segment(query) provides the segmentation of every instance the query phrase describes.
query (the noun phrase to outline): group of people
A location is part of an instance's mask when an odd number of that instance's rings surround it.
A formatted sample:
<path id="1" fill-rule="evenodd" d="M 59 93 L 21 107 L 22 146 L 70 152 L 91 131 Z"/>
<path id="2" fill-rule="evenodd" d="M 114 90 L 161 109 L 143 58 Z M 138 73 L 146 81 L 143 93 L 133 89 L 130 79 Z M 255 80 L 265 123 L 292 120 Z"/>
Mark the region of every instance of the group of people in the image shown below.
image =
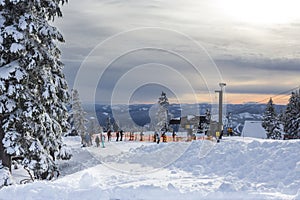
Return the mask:
<path id="1" fill-rule="evenodd" d="M 96 146 L 98 147 L 100 146 L 100 142 L 102 143 L 102 147 L 104 148 L 105 136 L 102 134 L 101 133 L 99 138 L 98 134 L 95 139 Z M 116 134 L 116 141 L 119 142 L 117 141 L 121 141 L 123 140 L 124 132 L 123 130 L 119 130 L 121 131 L 117 131 Z M 107 133 L 107 140 L 108 142 L 111 141 L 112 136 L 112 132 L 110 129 Z"/>
<path id="2" fill-rule="evenodd" d="M 123 140 L 123 136 L 124 136 L 123 130 L 119 130 L 121 131 L 117 131 L 116 134 L 116 139 L 117 143 L 119 140 L 119 137 L 121 142 Z"/>
<path id="3" fill-rule="evenodd" d="M 124 132 L 123 130 L 119 130 L 121 131 L 117 131 L 116 134 L 116 141 L 119 142 L 117 141 L 122 141 L 123 140 Z M 112 131 L 110 130 L 109 129 L 107 133 L 108 141 L 108 142 L 111 141 L 112 135 Z"/>
<path id="4" fill-rule="evenodd" d="M 163 132 L 160 137 L 160 134 L 156 131 L 155 130 L 154 137 L 154 143 L 155 141 L 158 145 L 160 143 L 160 139 L 162 136 L 163 142 L 167 142 L 167 137 L 166 132 Z M 174 130 L 172 134 L 173 141 L 176 141 L 176 134 Z"/>
<path id="5" fill-rule="evenodd" d="M 153 138 L 155 143 L 159 144 L 161 140 L 161 137 L 163 142 L 167 142 L 167 137 L 166 132 L 162 132 L 160 135 L 159 132 L 155 131 L 154 136 Z M 95 138 L 95 142 L 97 147 L 101 146 L 100 145 L 101 142 L 104 149 L 104 143 L 106 139 L 106 137 L 104 134 L 100 134 L 100 137 L 98 134 Z M 124 131 L 122 130 L 115 132 L 116 140 L 116 142 L 121 141 L 123 141 L 124 133 Z M 108 130 L 107 133 L 107 141 L 110 142 L 112 138 L 112 130 Z M 177 133 L 173 132 L 172 137 L 173 137 L 173 141 L 176 141 L 176 134 Z M 134 134 L 130 134 L 130 138 L 129 141 L 134 140 Z M 143 132 L 141 132 L 140 135 L 141 138 L 140 141 L 143 141 Z M 149 138 L 150 140 L 150 135 Z M 133 137 L 131 137 L 132 135 Z"/>
<path id="6" fill-rule="evenodd" d="M 104 142 L 105 140 L 105 136 L 102 134 L 101 133 L 99 138 L 98 134 L 95 139 L 96 146 L 99 147 L 100 145 L 100 141 L 102 144 L 102 148 L 105 148 Z"/>

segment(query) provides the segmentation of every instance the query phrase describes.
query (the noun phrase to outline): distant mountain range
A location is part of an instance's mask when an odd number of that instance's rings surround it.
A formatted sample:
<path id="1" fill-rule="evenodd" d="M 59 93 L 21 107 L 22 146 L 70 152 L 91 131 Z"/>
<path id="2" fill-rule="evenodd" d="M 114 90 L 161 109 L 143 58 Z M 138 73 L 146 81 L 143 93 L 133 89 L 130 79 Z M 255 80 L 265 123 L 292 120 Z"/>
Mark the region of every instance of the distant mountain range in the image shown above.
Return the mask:
<path id="1" fill-rule="evenodd" d="M 123 129 L 128 129 L 134 127 L 141 127 L 149 125 L 151 122 L 151 118 L 155 116 L 157 105 L 153 104 L 145 104 L 123 105 L 101 105 L 97 104 L 95 105 L 85 104 L 83 106 L 89 117 L 94 116 L 94 111 L 95 111 L 99 122 L 101 126 L 106 127 L 107 121 L 109 117 L 113 124 L 114 118 Z M 241 133 L 246 120 L 261 120 L 266 104 L 258 104 L 250 103 L 248 104 L 228 104 L 224 106 L 224 113 L 231 113 L 231 119 L 234 130 L 238 133 Z M 204 115 L 207 109 L 211 110 L 214 118 L 217 118 L 217 105 L 213 106 L 209 104 L 170 104 L 169 109 L 169 113 L 173 118 L 177 118 L 182 116 L 193 115 Z M 278 113 L 285 110 L 285 106 L 281 105 L 275 105 L 276 112 Z"/>

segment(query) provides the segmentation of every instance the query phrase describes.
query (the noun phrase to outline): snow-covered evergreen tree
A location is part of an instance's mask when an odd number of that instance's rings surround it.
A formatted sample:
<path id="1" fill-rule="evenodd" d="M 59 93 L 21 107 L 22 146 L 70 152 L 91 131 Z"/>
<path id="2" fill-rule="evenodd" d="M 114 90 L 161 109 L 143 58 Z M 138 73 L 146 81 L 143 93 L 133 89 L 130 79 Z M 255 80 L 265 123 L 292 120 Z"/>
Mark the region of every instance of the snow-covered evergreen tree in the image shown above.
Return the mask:
<path id="1" fill-rule="evenodd" d="M 158 104 L 167 110 L 169 106 L 169 101 L 167 97 L 165 92 L 162 91 L 161 95 L 158 100 Z"/>
<path id="2" fill-rule="evenodd" d="M 81 140 L 82 145 L 86 145 L 87 144 L 86 139 L 87 129 L 86 125 L 88 121 L 86 118 L 86 113 L 83 109 L 81 103 L 78 91 L 75 89 L 73 89 L 72 92 L 72 109 L 73 123 L 73 127 L 81 137 L 82 142 Z"/>
<path id="3" fill-rule="evenodd" d="M 262 127 L 266 130 L 267 134 L 267 138 L 276 139 L 280 139 L 281 137 L 281 133 L 279 124 L 273 102 L 272 98 L 271 97 L 266 106 L 266 107 L 265 111 L 263 115 Z"/>
<path id="4" fill-rule="evenodd" d="M 109 117 L 107 117 L 106 122 L 106 126 L 105 124 L 106 128 L 106 131 L 113 130 L 113 126 L 111 121 L 113 120 Z"/>
<path id="5" fill-rule="evenodd" d="M 296 92 L 292 92 L 291 96 L 287 105 L 285 113 L 283 118 L 284 128 L 285 133 L 292 137 L 296 137 L 300 136 L 300 91 L 294 91 Z"/>
<path id="6" fill-rule="evenodd" d="M 49 24 L 49 20 L 62 16 L 60 7 L 66 0 L 29 1 L 1 0 L 0 5 L 0 112 L 1 128 L 4 134 L 3 144 L 7 153 L 11 155 L 16 155 L 24 157 L 22 164 L 34 172 L 34 177 L 38 179 L 51 179 L 58 169 L 55 163 L 56 157 L 66 159 L 70 158 L 70 155 L 66 155 L 66 151 L 61 152 L 65 147 L 62 141 L 62 135 L 68 130 L 69 126 L 67 120 L 68 113 L 65 105 L 67 104 L 69 96 L 66 82 L 62 71 L 63 65 L 60 61 L 60 52 L 56 43 L 64 41 L 62 36 L 58 30 Z"/>
<path id="7" fill-rule="evenodd" d="M 70 125 L 70 127 L 69 132 L 64 136 L 78 136 L 78 134 L 74 127 L 74 119 L 73 115 L 72 102 L 72 97 L 71 95 L 71 99 L 68 106 L 69 113 L 68 120 L 67 120 Z"/>
<path id="8" fill-rule="evenodd" d="M 102 129 L 97 119 L 97 117 L 90 117 L 90 121 L 89 119 L 90 122 L 88 130 L 88 133 L 91 140 L 90 141 L 91 145 L 92 143 L 92 139 L 96 133 L 97 134 L 102 133 Z"/>
<path id="9" fill-rule="evenodd" d="M 90 117 L 90 121 L 89 119 L 90 122 L 88 131 L 91 135 L 98 134 L 100 132 L 101 128 L 96 118 L 97 117 Z"/>
<path id="10" fill-rule="evenodd" d="M 167 129 L 169 115 L 168 117 L 168 111 L 169 103 L 168 99 L 166 95 L 166 93 L 162 92 L 161 95 L 158 100 L 158 110 L 156 114 L 157 122 L 157 124 L 156 125 L 158 130 L 165 129 Z"/>

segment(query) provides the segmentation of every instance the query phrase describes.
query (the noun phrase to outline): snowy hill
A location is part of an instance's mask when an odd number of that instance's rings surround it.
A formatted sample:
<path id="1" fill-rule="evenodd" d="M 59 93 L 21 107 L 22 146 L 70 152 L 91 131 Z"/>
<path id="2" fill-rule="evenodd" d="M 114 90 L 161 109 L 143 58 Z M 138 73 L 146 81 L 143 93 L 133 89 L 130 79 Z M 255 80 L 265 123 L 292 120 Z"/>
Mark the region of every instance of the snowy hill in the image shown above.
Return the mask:
<path id="1" fill-rule="evenodd" d="M 143 199 L 245 199 L 300 199 L 300 160 L 299 156 L 300 140 L 286 141 L 279 141 L 245 138 L 234 137 L 226 138 L 219 143 L 203 140 L 191 142 L 174 142 L 157 144 L 146 142 L 112 142 L 106 145 L 106 149 L 93 147 L 80 148 L 79 138 L 66 138 L 66 142 L 73 148 L 74 156 L 70 163 L 61 163 L 63 176 L 52 182 L 40 181 L 23 185 L 15 185 L 0 189 L 0 199 L 70 199 L 74 200 L 91 199 L 118 199 L 122 200 Z"/>

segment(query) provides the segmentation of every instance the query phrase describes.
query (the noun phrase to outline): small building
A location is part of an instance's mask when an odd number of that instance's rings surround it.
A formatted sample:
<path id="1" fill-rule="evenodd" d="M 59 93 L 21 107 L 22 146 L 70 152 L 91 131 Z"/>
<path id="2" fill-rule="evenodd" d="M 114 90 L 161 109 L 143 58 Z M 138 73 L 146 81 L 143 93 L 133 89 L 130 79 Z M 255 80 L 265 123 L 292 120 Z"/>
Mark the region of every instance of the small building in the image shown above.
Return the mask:
<path id="1" fill-rule="evenodd" d="M 246 137 L 260 138 L 264 139 L 267 138 L 267 133 L 263 127 L 262 126 L 262 121 L 245 121 L 241 136 Z"/>

